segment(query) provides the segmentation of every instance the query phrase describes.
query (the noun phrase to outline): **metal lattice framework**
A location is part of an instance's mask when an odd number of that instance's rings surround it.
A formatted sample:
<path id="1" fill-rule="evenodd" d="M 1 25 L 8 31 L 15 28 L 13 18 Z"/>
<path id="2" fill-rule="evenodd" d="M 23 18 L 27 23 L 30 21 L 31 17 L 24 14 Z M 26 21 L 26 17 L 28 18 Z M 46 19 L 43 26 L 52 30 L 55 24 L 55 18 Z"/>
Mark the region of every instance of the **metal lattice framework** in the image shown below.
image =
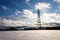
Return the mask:
<path id="1" fill-rule="evenodd" d="M 38 19 L 37 20 L 38 26 L 42 27 L 41 26 L 41 21 L 40 10 L 38 10 L 37 13 L 37 17 Z"/>

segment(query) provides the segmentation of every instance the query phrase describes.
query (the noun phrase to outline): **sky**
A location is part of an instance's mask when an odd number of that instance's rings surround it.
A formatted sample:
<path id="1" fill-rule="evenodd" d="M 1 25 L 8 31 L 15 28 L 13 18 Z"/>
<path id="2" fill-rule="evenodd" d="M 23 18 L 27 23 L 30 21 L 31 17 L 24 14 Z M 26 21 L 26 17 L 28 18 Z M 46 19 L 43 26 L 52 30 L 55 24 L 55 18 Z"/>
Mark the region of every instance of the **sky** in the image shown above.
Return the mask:
<path id="1" fill-rule="evenodd" d="M 32 26 L 36 24 L 37 24 L 37 10 L 39 9 L 40 10 L 41 20 L 42 23 L 56 23 L 54 22 L 59 23 L 60 23 L 60 0 L 0 0 L 0 26 L 24 26 L 22 25 L 27 26 Z"/>

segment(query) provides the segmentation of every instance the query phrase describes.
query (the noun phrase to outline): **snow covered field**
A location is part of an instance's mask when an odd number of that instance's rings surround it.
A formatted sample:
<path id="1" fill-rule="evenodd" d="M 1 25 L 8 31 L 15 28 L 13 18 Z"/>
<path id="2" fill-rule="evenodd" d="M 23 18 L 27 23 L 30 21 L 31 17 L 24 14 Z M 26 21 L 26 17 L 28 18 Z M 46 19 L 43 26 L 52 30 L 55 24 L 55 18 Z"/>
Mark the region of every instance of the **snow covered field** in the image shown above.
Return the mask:
<path id="1" fill-rule="evenodd" d="M 28 30 L 26 31 L 0 31 L 0 40 L 60 40 L 60 30 Z"/>

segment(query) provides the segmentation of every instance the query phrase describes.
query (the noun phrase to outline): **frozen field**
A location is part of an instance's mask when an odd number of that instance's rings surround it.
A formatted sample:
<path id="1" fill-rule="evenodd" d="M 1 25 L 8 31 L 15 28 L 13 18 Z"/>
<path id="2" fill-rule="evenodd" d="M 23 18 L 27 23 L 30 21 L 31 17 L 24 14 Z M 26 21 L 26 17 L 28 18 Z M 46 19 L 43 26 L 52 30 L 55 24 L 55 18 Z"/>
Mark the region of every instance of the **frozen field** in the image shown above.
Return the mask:
<path id="1" fill-rule="evenodd" d="M 60 30 L 30 30 L 28 31 L 0 31 L 0 40 L 60 40 Z"/>

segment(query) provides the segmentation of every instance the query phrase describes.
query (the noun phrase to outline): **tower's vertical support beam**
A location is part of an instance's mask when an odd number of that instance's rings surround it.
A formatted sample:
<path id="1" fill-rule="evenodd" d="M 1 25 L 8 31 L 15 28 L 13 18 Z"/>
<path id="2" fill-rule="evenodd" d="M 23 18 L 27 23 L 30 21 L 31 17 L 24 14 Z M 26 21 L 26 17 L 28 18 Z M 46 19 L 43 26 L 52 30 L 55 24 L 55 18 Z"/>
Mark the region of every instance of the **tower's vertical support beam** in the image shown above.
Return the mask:
<path id="1" fill-rule="evenodd" d="M 38 9 L 37 13 L 38 19 L 38 26 L 42 27 L 41 26 L 41 20 L 40 11 Z"/>

